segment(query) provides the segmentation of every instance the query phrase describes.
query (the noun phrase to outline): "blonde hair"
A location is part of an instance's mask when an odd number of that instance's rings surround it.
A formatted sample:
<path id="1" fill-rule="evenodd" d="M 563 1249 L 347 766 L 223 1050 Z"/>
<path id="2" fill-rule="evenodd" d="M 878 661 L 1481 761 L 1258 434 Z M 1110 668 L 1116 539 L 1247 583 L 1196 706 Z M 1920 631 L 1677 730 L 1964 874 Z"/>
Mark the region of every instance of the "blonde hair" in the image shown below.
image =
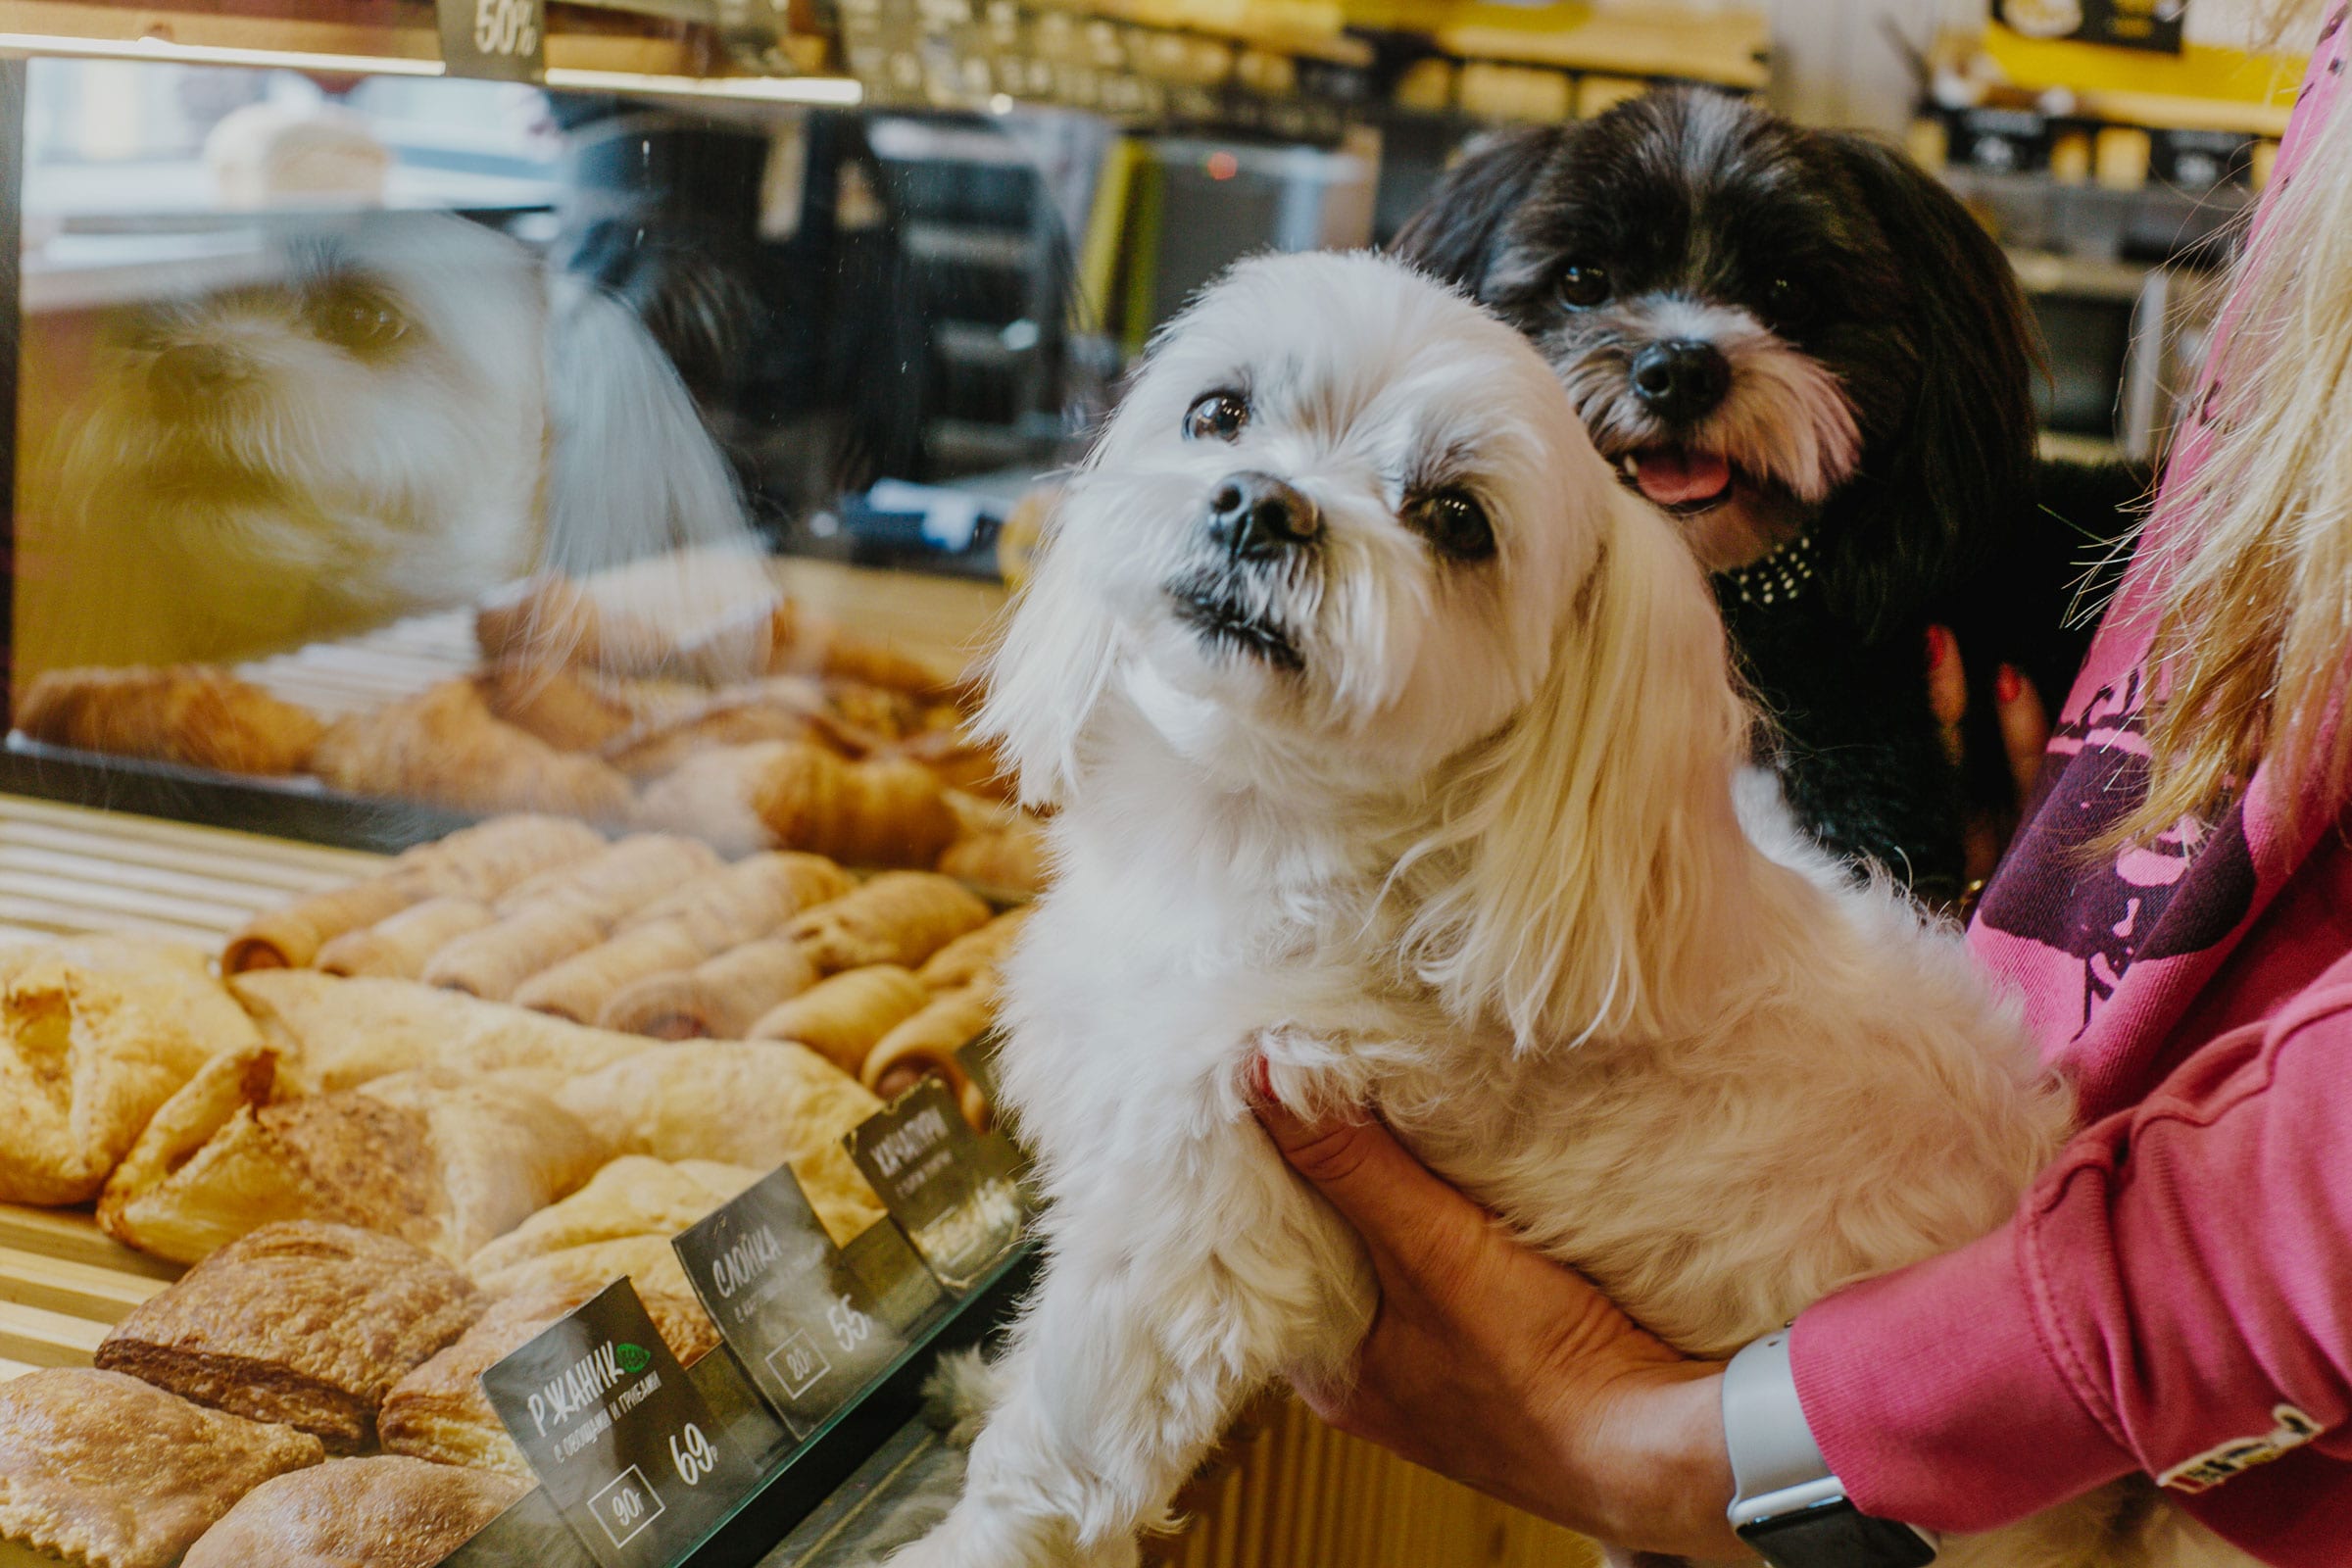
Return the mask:
<path id="1" fill-rule="evenodd" d="M 2291 827 L 2313 798 L 2337 802 L 2352 774 L 2352 726 L 2332 723 L 2352 642 L 2352 121 L 2339 106 L 2317 127 L 2300 168 L 2273 203 L 2238 269 L 2231 325 L 2211 403 L 2214 440 L 2204 465 L 2178 483 L 2159 514 L 2181 514 L 2188 523 L 2153 545 L 2152 585 L 2162 602 L 2152 663 L 2159 685 L 2149 710 L 2150 778 L 2146 801 L 2114 830 L 2113 842 L 2145 842 L 2186 816 L 2208 816 L 2264 762 L 2277 774 Z"/>

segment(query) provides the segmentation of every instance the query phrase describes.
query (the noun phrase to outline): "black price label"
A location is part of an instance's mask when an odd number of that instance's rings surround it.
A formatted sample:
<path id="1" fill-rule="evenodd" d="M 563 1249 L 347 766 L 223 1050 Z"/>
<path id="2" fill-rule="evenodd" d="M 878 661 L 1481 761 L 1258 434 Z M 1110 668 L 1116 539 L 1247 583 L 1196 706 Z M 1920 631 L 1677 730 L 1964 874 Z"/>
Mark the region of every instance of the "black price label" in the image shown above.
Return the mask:
<path id="1" fill-rule="evenodd" d="M 941 1288 L 893 1223 L 879 1222 L 842 1251 L 832 1246 L 790 1168 L 779 1168 L 672 1241 L 680 1262 L 730 1349 L 796 1439 L 804 1438 L 906 1348 L 908 1338 L 943 1299 Z"/>
<path id="2" fill-rule="evenodd" d="M 1006 1143 L 1001 1140 L 983 1143 L 962 1118 L 953 1094 L 937 1076 L 926 1077 L 853 1131 L 845 1141 L 855 1160 L 934 1273 L 954 1292 L 967 1291 L 1016 1240 L 1026 1215 Z"/>
<path id="3" fill-rule="evenodd" d="M 759 1463 L 663 1344 L 629 1281 L 624 1277 L 484 1372 L 482 1390 L 574 1535 L 603 1568 L 667 1568 L 707 1535 L 759 1478 Z"/>
<path id="4" fill-rule="evenodd" d="M 2186 0 L 1995 0 L 1995 18 L 2017 32 L 2035 38 L 2064 39 L 2173 54 L 2181 53 Z"/>
<path id="5" fill-rule="evenodd" d="M 545 0 L 436 0 L 443 62 L 449 74 L 535 82 L 544 79 Z"/>

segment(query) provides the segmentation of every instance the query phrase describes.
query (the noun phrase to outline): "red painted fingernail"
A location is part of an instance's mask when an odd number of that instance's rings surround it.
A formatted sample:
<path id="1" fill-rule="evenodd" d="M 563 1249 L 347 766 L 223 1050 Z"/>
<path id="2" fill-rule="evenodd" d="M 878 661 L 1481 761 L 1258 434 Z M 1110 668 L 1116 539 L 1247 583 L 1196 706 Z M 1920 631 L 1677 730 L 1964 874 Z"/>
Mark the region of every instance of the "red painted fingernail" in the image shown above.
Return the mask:
<path id="1" fill-rule="evenodd" d="M 2011 666 L 2003 663 L 1996 672 L 1995 693 L 1997 701 L 2004 704 L 2015 702 L 2021 696 L 2023 688 L 2022 676 Z"/>
<path id="2" fill-rule="evenodd" d="M 1926 634 L 1928 666 L 1931 671 L 1940 668 L 1949 654 L 1950 634 L 1941 626 L 1930 625 Z"/>

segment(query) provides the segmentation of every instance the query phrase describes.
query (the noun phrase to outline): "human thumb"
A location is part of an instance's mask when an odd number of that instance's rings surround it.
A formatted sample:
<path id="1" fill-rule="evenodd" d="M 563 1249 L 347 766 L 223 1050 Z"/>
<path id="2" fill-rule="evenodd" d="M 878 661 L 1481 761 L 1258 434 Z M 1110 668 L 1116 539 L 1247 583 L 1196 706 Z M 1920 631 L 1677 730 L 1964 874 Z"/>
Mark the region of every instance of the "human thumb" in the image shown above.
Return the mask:
<path id="1" fill-rule="evenodd" d="M 1433 1219 L 1460 1219 L 1473 1229 L 1483 1224 L 1483 1211 L 1421 1165 L 1385 1126 L 1368 1114 L 1343 1120 L 1307 1121 L 1284 1108 L 1260 1084 L 1251 1098 L 1253 1110 L 1287 1164 L 1319 1191 L 1375 1249 L 1417 1252 L 1430 1246 Z"/>

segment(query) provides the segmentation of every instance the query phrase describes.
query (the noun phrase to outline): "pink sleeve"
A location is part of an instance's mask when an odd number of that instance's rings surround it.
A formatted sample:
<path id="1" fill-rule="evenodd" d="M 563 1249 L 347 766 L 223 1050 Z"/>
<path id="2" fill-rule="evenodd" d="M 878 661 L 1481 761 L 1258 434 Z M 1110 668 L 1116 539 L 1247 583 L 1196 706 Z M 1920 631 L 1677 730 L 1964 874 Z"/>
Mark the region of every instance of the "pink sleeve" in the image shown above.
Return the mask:
<path id="1" fill-rule="evenodd" d="M 2134 1470 L 2172 1479 L 2177 1494 L 2219 1484 L 2196 1509 L 2213 1520 L 2269 1486 L 2230 1495 L 2229 1474 L 2330 1432 L 2303 1461 L 2338 1448 L 2352 1401 L 2352 987 L 2342 963 L 2270 1022 L 2230 1032 L 2198 1051 L 2138 1106 L 2084 1129 L 2030 1192 L 2008 1226 L 1969 1247 L 1837 1294 L 1801 1314 L 1792 1337 L 1792 1368 L 1807 1419 L 1827 1460 L 1864 1511 L 1942 1530 L 1966 1533 L 2003 1525 Z"/>

